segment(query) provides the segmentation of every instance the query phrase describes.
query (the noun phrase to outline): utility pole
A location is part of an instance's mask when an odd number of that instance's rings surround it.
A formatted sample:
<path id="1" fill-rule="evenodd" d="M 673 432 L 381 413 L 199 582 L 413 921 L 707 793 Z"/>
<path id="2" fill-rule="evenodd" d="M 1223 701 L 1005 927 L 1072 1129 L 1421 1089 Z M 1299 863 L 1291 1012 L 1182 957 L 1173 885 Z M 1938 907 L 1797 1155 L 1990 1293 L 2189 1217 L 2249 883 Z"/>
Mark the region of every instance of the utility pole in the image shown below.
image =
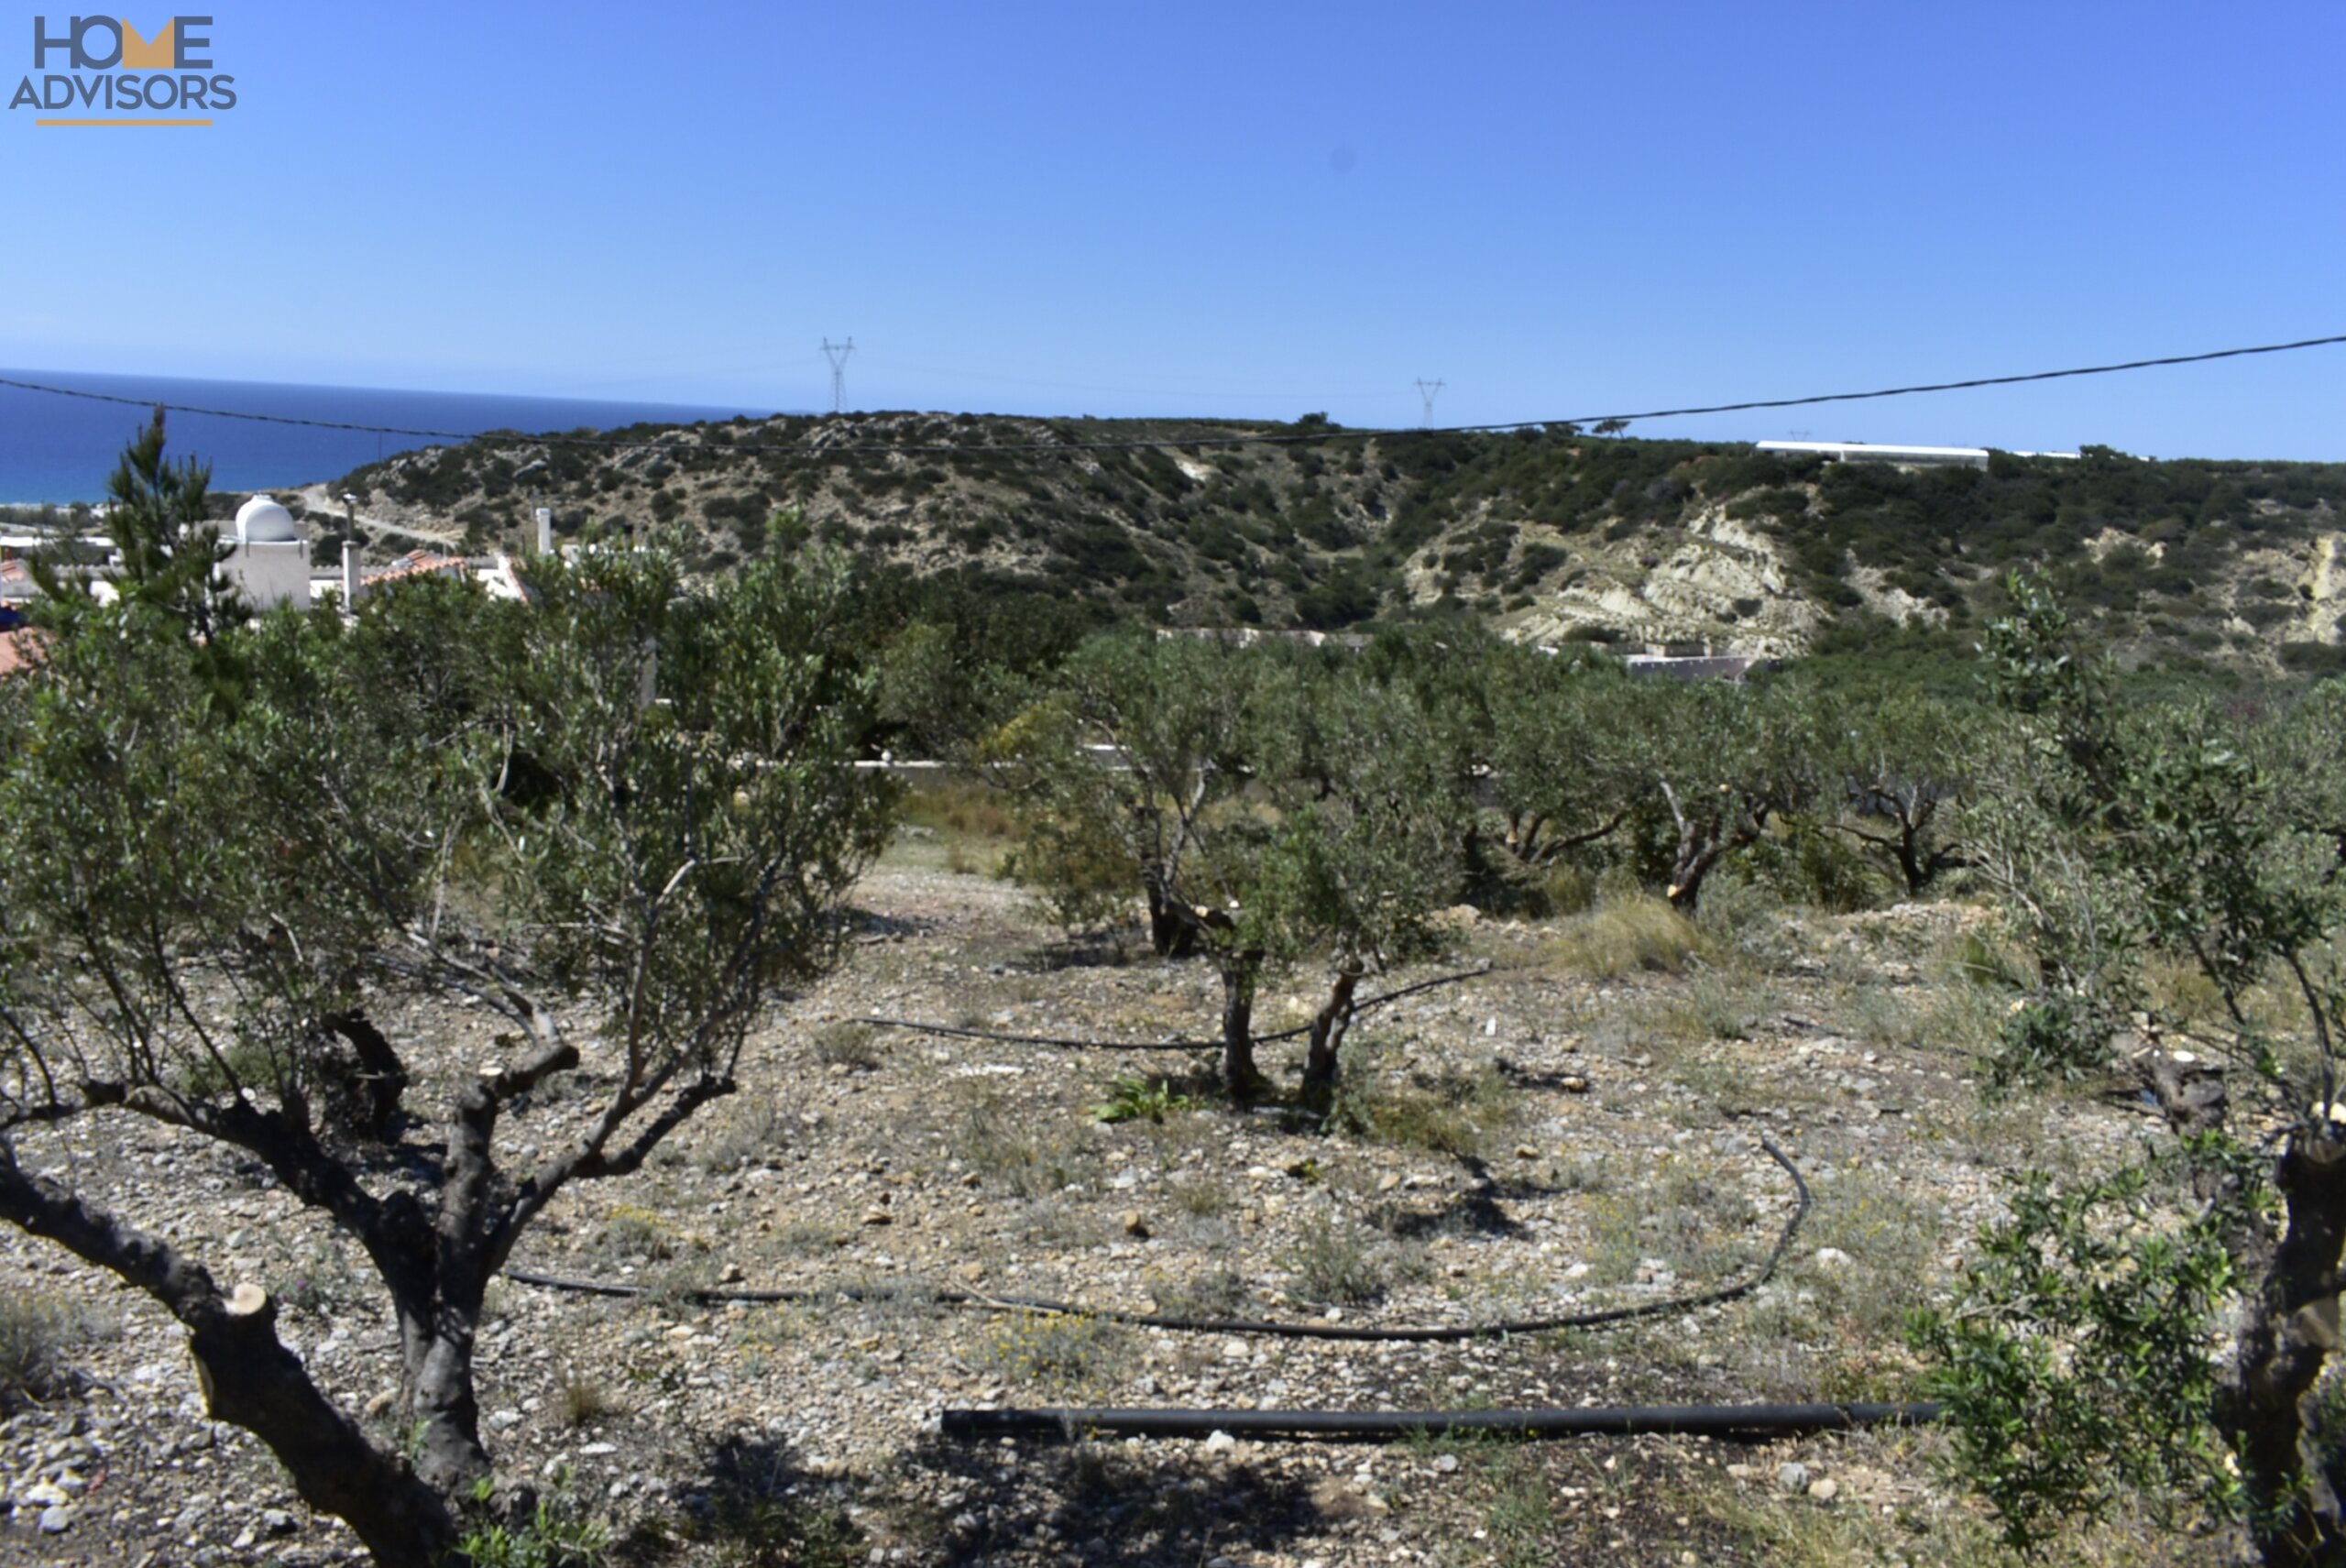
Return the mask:
<path id="1" fill-rule="evenodd" d="M 854 348 L 851 335 L 840 345 L 833 345 L 826 338 L 822 345 L 822 351 L 830 363 L 832 370 L 832 412 L 836 415 L 843 411 L 845 366 Z"/>
<path id="2" fill-rule="evenodd" d="M 1444 386 L 1443 380 L 1438 378 L 1430 381 L 1420 378 L 1415 383 L 1423 401 L 1423 415 L 1420 427 L 1431 427 L 1436 398 Z"/>
<path id="3" fill-rule="evenodd" d="M 363 581 L 359 547 L 356 538 L 355 508 L 358 498 L 354 492 L 345 492 L 339 498 L 345 511 L 345 525 L 341 545 L 342 587 L 342 610 L 346 613 L 354 612 L 362 590 Z"/>

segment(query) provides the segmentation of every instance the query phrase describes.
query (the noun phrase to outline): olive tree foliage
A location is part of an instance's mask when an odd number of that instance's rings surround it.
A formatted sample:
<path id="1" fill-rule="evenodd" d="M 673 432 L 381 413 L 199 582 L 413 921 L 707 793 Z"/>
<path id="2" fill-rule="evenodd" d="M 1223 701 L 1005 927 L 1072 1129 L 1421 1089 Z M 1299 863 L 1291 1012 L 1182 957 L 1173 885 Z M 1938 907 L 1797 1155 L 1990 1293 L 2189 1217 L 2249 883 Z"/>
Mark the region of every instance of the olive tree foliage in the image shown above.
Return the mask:
<path id="1" fill-rule="evenodd" d="M 607 554 L 533 567 L 534 604 L 493 604 L 463 584 L 420 581 L 364 603 L 355 621 L 280 611 L 229 633 L 242 685 L 231 706 L 201 702 L 206 672 L 182 622 L 139 597 L 73 608 L 34 671 L 0 687 L 0 1216 L 145 1290 L 184 1325 L 211 1414 L 256 1432 L 312 1506 L 345 1519 L 380 1562 L 415 1568 L 446 1561 L 461 1538 L 458 1505 L 495 1474 L 479 1431 L 473 1363 L 485 1289 L 531 1223 L 572 1183 L 626 1176 L 695 1112 L 731 1090 L 751 1029 L 776 992 L 834 961 L 839 898 L 881 842 L 885 787 L 847 765 L 868 683 L 824 652 L 845 605 L 836 574 L 762 563 L 723 589 L 687 588 L 663 556 Z M 239 1150 L 358 1245 L 396 1324 L 400 1406 L 412 1452 L 386 1449 L 322 1392 L 276 1328 L 277 1304 L 257 1285 L 221 1280 L 169 1232 L 171 1212 L 116 1212 L 49 1155 L 77 1122 L 137 1119 Z M 433 998 L 484 1007 L 508 1025 L 488 1059 L 400 1030 L 432 1027 Z M 557 1139 L 532 1127 L 543 1088 L 570 1074 L 593 1108 Z"/>
<path id="2" fill-rule="evenodd" d="M 1066 912 L 1128 906 L 1135 893 L 1145 900 L 1154 948 L 1164 957 L 1203 956 L 1215 964 L 1222 989 L 1221 1032 L 1226 1087 L 1239 1099 L 1260 1096 L 1270 1085 L 1255 1060 L 1254 1008 L 1262 982 L 1317 956 L 1332 965 L 1331 996 L 1312 1025 L 1305 1098 L 1324 1107 L 1338 1076 L 1339 1051 L 1361 978 L 1440 948 L 1442 929 L 1431 916 L 1457 896 L 1461 803 L 1445 754 L 1411 697 L 1366 674 L 1281 648 L 1239 650 L 1211 639 L 1108 638 L 1086 644 L 1048 687 L 981 747 L 981 759 L 1020 804 L 1026 835 L 1013 872 Z"/>
<path id="3" fill-rule="evenodd" d="M 1651 786 L 1637 710 L 1648 689 L 1632 684 L 1617 663 L 1585 653 L 1571 658 L 1513 645 L 1497 653 L 1490 664 L 1493 740 L 1489 761 L 1489 795 L 1503 821 L 1500 840 L 1510 861 L 1528 869 L 1542 869 L 1612 836 L 1628 820 L 1639 796 Z"/>
<path id="4" fill-rule="evenodd" d="M 2333 881 L 2346 874 L 2346 680 L 2331 679 L 2318 684 L 2271 722 L 2262 726 L 2250 738 L 2250 752 L 2262 771 L 2273 781 L 2275 809 L 2291 830 L 2308 834 L 2330 845 L 2332 860 L 2324 876 Z"/>
<path id="5" fill-rule="evenodd" d="M 1739 852 L 1758 843 L 1776 820 L 1807 810 L 1816 797 L 1818 786 L 1815 704 L 1801 689 L 1776 682 L 1751 685 L 1654 680 L 1639 685 L 1626 711 L 1633 729 L 1629 764 L 1648 788 L 1643 808 L 1660 828 L 1668 871 L 1665 896 L 1673 906 L 1692 914 L 1709 876 Z"/>
<path id="6" fill-rule="evenodd" d="M 1241 736 L 1262 662 L 1217 640 L 1125 634 L 1099 637 L 1081 645 L 1048 683 L 1037 683 L 1008 721 L 981 742 L 975 754 L 982 769 L 1025 807 L 1025 841 L 1010 863 L 1014 876 L 1041 891 L 1063 921 L 1070 926 L 1110 916 L 1137 890 L 1145 896 L 1152 949 L 1161 956 L 1185 956 L 1197 951 L 1206 915 L 1182 892 L 1213 814 L 1245 785 Z"/>
<path id="7" fill-rule="evenodd" d="M 2346 1011 L 2334 940 L 2345 915 L 2328 837 L 2292 819 L 2280 787 L 2205 708 L 2120 712 L 2102 672 L 2078 657 L 2059 608 L 2037 581 L 2015 581 L 2016 613 L 1991 628 L 1985 653 L 2026 765 L 1978 812 L 1979 863 L 2038 959 L 2039 989 L 2011 1015 L 2002 1047 L 2006 1078 L 2053 1066 L 2122 1073 L 2153 1098 L 2175 1140 L 2170 1160 L 2188 1175 L 2150 1201 L 2105 1183 L 2057 1200 L 2037 1192 L 1988 1244 L 1990 1261 L 1956 1307 L 1917 1324 L 1963 1436 L 1958 1450 L 2017 1540 L 2034 1539 L 2053 1514 L 2105 1506 L 2114 1494 L 2096 1475 L 2158 1475 L 2236 1520 L 2268 1563 L 2298 1564 L 2346 1559 L 2334 1434 L 2320 1430 L 2318 1381 L 2339 1340 L 2339 1269 L 2346 1235 L 2346 1109 L 2339 1106 L 2336 1046 Z M 2143 978 L 2152 959 L 2195 970 L 2211 1001 L 2187 1010 Z M 2206 1377 L 2188 1376 L 2192 1356 L 2212 1363 Z"/>
<path id="8" fill-rule="evenodd" d="M 1395 629 L 1379 637 L 1361 661 L 1364 673 L 1403 690 L 1414 703 L 1449 779 L 1449 788 L 1478 808 L 1458 819 L 1470 887 L 1478 890 L 1547 868 L 1610 837 L 1628 818 L 1636 800 L 1651 782 L 1642 774 L 1634 710 L 1639 696 L 1617 663 L 1584 646 L 1560 653 L 1501 639 L 1478 622 Z"/>
<path id="9" fill-rule="evenodd" d="M 1432 624 L 1405 624 L 1383 629 L 1352 663 L 1365 677 L 1406 695 L 1423 718 L 1425 742 L 1434 749 L 1452 791 L 1479 801 L 1492 774 L 1503 666 L 1514 649 L 1481 622 L 1464 620 Z M 1461 842 L 1472 863 L 1480 853 L 1484 836 L 1480 821 L 1471 816 L 1459 822 Z"/>
<path id="10" fill-rule="evenodd" d="M 1357 986 L 1365 977 L 1441 954 L 1450 947 L 1453 928 L 1438 916 L 1457 896 L 1464 867 L 1458 827 L 1465 802 L 1423 710 L 1408 696 L 1354 670 L 1326 668 L 1298 661 L 1265 685 L 1256 718 L 1253 752 L 1268 822 L 1232 839 L 1236 850 L 1207 861 L 1230 916 L 1225 944 L 1250 955 L 1253 975 L 1278 974 L 1324 954 L 1331 970 L 1330 991 L 1310 1026 L 1301 1091 L 1306 1107 L 1323 1113 L 1331 1107 L 1341 1073 L 1340 1047 L 1354 1018 Z"/>
<path id="11" fill-rule="evenodd" d="M 1913 897 L 1927 893 L 1947 873 L 1970 863 L 1957 823 L 1973 769 L 1984 740 L 1984 716 L 1974 707 L 1909 688 L 1871 694 L 1848 694 L 1831 700 L 1818 693 L 1819 771 L 1824 775 L 1823 827 L 1861 845 Z"/>

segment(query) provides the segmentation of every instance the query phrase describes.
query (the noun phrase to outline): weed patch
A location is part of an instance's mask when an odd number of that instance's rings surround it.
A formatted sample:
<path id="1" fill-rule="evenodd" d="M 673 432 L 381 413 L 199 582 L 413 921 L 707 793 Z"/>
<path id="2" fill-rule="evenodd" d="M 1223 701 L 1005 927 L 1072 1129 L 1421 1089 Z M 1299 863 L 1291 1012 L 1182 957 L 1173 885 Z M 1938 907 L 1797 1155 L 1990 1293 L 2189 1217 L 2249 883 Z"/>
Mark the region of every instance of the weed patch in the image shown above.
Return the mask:
<path id="1" fill-rule="evenodd" d="M 1111 1370 L 1129 1358 L 1128 1336 L 1118 1327 L 1090 1317 L 1053 1313 L 1015 1315 L 992 1323 L 982 1332 L 977 1350 L 978 1360 L 1006 1377 L 1058 1390 L 1071 1390 L 1103 1379 Z"/>
<path id="2" fill-rule="evenodd" d="M 606 1217 L 597 1240 L 604 1255 L 617 1259 L 660 1260 L 674 1256 L 676 1240 L 664 1221 L 657 1212 L 636 1205 L 619 1205 Z"/>
<path id="3" fill-rule="evenodd" d="M 39 1294 L 0 1297 L 0 1412 L 23 1402 L 55 1398 L 70 1391 L 75 1379 L 68 1356 L 74 1346 L 112 1332 L 108 1322 L 92 1310 L 60 1298 Z"/>
<path id="4" fill-rule="evenodd" d="M 852 1071 L 874 1071 L 885 1058 L 874 1029 L 863 1024 L 845 1022 L 829 1025 L 816 1032 L 812 1043 L 817 1058 L 827 1066 L 845 1067 Z"/>
<path id="5" fill-rule="evenodd" d="M 1290 1296 L 1299 1302 L 1315 1306 L 1367 1304 L 1383 1298 L 1392 1277 L 1381 1242 L 1357 1225 L 1332 1221 L 1321 1215 L 1309 1222 L 1291 1248 L 1276 1261 L 1291 1275 Z"/>
<path id="6" fill-rule="evenodd" d="M 1198 1102 L 1188 1095 L 1175 1091 L 1166 1080 L 1150 1080 L 1135 1076 L 1124 1076 L 1114 1080 L 1108 1097 L 1090 1109 L 1094 1119 L 1102 1123 L 1113 1124 L 1137 1120 L 1161 1124 L 1168 1115 L 1193 1110 Z"/>
<path id="7" fill-rule="evenodd" d="M 1017 817 L 1001 793 L 984 781 L 972 779 L 948 779 L 924 782 L 906 790 L 899 809 L 901 820 L 950 838 L 973 839 L 1009 842 L 1018 838 Z"/>
<path id="8" fill-rule="evenodd" d="M 1623 1283 L 1641 1277 L 1655 1282 L 1663 1272 L 1687 1279 L 1723 1278 L 1751 1263 L 1763 1245 L 1753 1232 L 1760 1217 L 1735 1177 L 1672 1154 L 1659 1159 L 1649 1179 L 1596 1196 L 1587 1209 L 1592 1272 L 1607 1283 Z"/>
<path id="9" fill-rule="evenodd" d="M 1397 1069 L 1374 1060 L 1360 1064 L 1342 1080 L 1326 1124 L 1330 1130 L 1367 1141 L 1455 1156 L 1474 1156 L 1510 1129 L 1521 1113 L 1521 1093 L 1496 1066 L 1473 1073 Z"/>
<path id="10" fill-rule="evenodd" d="M 1695 925 L 1661 898 L 1643 895 L 1610 902 L 1573 920 L 1553 946 L 1552 963 L 1563 972 L 1590 979 L 1609 979 L 1638 972 L 1682 973 L 1704 949 L 1706 939 Z"/>
<path id="11" fill-rule="evenodd" d="M 1146 1287 L 1158 1314 L 1200 1318 L 1228 1318 L 1235 1316 L 1247 1301 L 1247 1283 L 1233 1270 L 1216 1267 L 1182 1275 L 1154 1269 L 1146 1277 Z"/>
<path id="12" fill-rule="evenodd" d="M 1759 1029 L 1770 1009 L 1770 998 L 1765 992 L 1736 986 L 1708 973 L 1696 976 L 1684 992 L 1662 1004 L 1657 1019 L 1658 1030 L 1664 1037 L 1683 1044 L 1749 1040 Z"/>
<path id="13" fill-rule="evenodd" d="M 718 1568 L 861 1568 L 872 1549 L 845 1506 L 809 1480 L 785 1448 L 753 1439 L 728 1438 L 710 1453 L 708 1477 L 673 1528 L 691 1552 L 690 1561 Z"/>
<path id="14" fill-rule="evenodd" d="M 786 1120 L 780 1106 L 770 1098 L 741 1098 L 727 1118 L 716 1124 L 711 1133 L 696 1149 L 696 1157 L 702 1168 L 714 1174 L 725 1174 L 757 1166 L 773 1157 L 787 1146 L 789 1136 Z"/>
<path id="15" fill-rule="evenodd" d="M 1089 1181 L 1096 1168 L 1091 1154 L 1072 1139 L 1036 1132 L 995 1094 L 980 1091 L 967 1099 L 947 1131 L 948 1146 L 967 1168 L 1019 1198 L 1038 1199 Z"/>
<path id="16" fill-rule="evenodd" d="M 334 1243 L 324 1242 L 310 1250 L 307 1255 L 282 1277 L 273 1293 L 288 1309 L 328 1319 L 343 1311 L 366 1294 L 365 1286 Z"/>

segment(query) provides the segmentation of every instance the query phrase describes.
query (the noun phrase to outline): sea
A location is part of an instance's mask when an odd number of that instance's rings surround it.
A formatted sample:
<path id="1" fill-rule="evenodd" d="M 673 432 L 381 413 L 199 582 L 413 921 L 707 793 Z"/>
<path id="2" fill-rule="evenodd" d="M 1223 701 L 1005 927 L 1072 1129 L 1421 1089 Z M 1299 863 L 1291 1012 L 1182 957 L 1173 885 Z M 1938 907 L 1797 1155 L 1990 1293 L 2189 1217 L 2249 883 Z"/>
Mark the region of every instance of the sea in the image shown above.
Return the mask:
<path id="1" fill-rule="evenodd" d="M 225 415 L 245 413 L 467 435 L 500 429 L 536 433 L 616 429 L 641 422 L 690 422 L 772 414 L 773 410 L 116 375 L 0 368 L 0 381 L 25 382 L 130 401 L 109 401 L 0 385 L 0 506 L 101 500 L 122 448 L 148 421 L 153 404 L 166 403 L 167 456 L 193 456 L 212 466 L 211 485 L 219 491 L 256 491 L 329 480 L 401 451 L 447 443 L 442 438 L 274 423 Z"/>

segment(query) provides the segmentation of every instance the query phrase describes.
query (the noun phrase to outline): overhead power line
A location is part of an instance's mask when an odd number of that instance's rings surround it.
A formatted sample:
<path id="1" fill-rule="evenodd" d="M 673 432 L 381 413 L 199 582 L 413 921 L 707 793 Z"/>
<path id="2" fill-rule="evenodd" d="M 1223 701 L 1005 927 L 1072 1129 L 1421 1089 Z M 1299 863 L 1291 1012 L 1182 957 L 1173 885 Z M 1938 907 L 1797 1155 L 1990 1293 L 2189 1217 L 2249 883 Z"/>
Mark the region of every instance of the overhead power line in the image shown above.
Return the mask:
<path id="1" fill-rule="evenodd" d="M 2084 367 L 1854 391 L 1421 429 L 1330 428 L 1303 432 L 1107 440 L 975 444 L 894 443 L 734 443 L 729 449 L 740 452 L 794 452 L 809 456 L 876 454 L 1071 453 L 1167 447 L 1234 447 L 1496 432 L 1566 424 L 1581 426 L 1848 402 L 2087 377 L 2280 353 L 2346 344 L 2346 333 L 2280 343 Z M 486 433 L 429 430 L 207 408 L 0 378 L 0 387 L 187 414 L 328 430 L 466 443 Z M 652 444 L 647 440 L 555 435 L 529 435 L 530 444 L 624 449 Z"/>

